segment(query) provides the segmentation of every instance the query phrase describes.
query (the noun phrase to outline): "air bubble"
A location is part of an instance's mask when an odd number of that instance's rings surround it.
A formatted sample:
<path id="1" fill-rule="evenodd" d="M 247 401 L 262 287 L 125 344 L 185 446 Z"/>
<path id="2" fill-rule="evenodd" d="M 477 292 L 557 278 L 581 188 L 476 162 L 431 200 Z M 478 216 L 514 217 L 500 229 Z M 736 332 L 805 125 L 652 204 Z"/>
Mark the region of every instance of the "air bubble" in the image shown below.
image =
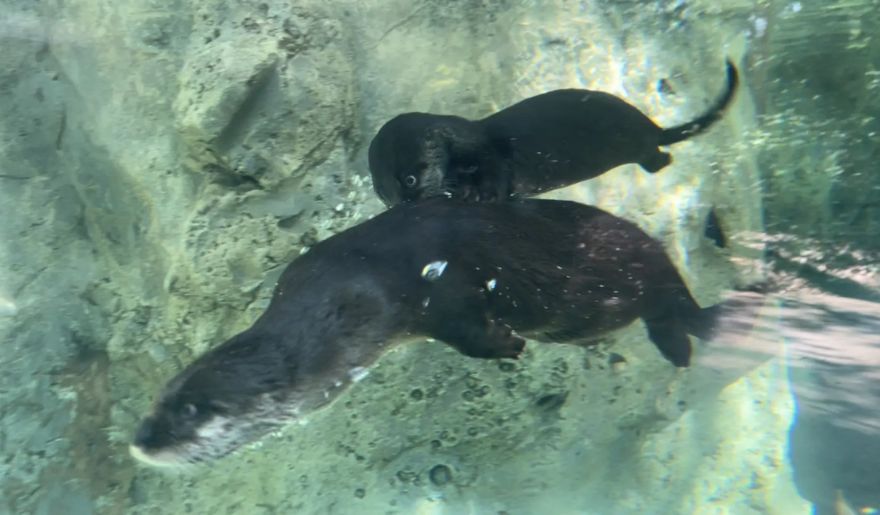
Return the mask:
<path id="1" fill-rule="evenodd" d="M 421 272 L 421 276 L 425 279 L 429 281 L 436 281 L 441 277 L 445 270 L 448 264 L 448 262 L 444 260 L 432 262 L 424 266 Z"/>

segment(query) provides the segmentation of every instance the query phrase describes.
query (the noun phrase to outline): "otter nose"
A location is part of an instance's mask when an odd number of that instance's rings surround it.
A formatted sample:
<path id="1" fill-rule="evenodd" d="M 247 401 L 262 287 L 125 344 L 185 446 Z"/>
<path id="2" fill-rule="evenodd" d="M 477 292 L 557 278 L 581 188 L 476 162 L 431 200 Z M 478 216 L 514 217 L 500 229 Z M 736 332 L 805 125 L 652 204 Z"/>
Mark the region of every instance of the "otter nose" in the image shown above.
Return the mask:
<path id="1" fill-rule="evenodd" d="M 154 434 L 153 427 L 153 421 L 149 418 L 142 421 L 136 431 L 133 444 L 139 447 L 148 447 L 150 442 L 153 438 Z"/>

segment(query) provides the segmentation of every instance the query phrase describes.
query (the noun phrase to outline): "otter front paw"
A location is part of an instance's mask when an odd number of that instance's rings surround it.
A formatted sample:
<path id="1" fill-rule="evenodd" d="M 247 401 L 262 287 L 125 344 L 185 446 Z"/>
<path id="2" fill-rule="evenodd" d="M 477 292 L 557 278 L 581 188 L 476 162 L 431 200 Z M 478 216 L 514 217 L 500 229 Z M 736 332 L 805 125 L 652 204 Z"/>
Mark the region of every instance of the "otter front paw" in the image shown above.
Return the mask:
<path id="1" fill-rule="evenodd" d="M 471 322 L 460 320 L 456 321 L 452 327 L 448 326 L 433 334 L 436 338 L 452 346 L 466 356 L 485 359 L 518 358 L 525 346 L 525 340 L 514 333 L 509 326 L 490 320 L 484 320 Z"/>
<path id="2" fill-rule="evenodd" d="M 491 350 L 491 358 L 510 358 L 517 359 L 524 349 L 526 340 L 515 334 L 509 326 L 490 320 L 487 334 L 488 346 L 487 350 Z"/>

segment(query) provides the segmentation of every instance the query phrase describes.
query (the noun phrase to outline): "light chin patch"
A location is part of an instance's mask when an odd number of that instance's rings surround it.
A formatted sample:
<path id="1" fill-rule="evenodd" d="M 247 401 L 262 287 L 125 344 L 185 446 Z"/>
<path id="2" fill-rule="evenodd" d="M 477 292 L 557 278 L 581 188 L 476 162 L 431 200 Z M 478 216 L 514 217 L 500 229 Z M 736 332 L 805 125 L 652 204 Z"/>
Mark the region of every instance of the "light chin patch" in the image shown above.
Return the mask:
<path id="1" fill-rule="evenodd" d="M 207 422 L 199 427 L 196 431 L 199 439 L 215 440 L 218 439 L 225 439 L 230 431 L 228 430 L 230 420 L 228 418 L 219 416 L 214 416 Z"/>
<path id="2" fill-rule="evenodd" d="M 348 374 L 352 382 L 356 383 L 366 378 L 369 374 L 369 370 L 364 367 L 356 366 L 349 370 Z"/>
<path id="3" fill-rule="evenodd" d="M 143 463 L 151 466 L 168 468 L 173 467 L 181 467 L 189 464 L 178 456 L 171 452 L 165 451 L 161 451 L 157 453 L 151 454 L 146 453 L 139 447 L 135 445 L 130 445 L 129 448 L 130 455 L 137 460 Z"/>

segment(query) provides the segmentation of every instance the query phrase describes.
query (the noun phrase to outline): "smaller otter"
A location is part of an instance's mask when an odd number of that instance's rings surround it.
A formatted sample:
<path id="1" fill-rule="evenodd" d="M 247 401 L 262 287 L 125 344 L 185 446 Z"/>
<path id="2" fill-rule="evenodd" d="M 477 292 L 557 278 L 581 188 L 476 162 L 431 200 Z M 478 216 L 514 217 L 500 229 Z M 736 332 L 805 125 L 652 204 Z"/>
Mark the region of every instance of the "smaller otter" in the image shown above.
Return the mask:
<path id="1" fill-rule="evenodd" d="M 406 340 L 433 338 L 475 358 L 518 358 L 524 347 L 524 337 L 545 342 L 568 342 L 591 346 L 598 337 L 641 318 L 646 324 L 649 339 L 675 366 L 688 366 L 691 350 L 688 333 L 707 339 L 714 326 L 718 307 L 700 309 L 660 244 L 631 223 L 596 208 L 573 202 L 531 199 L 497 203 L 473 203 L 437 198 L 401 205 L 319 243 L 288 266 L 280 278 L 266 312 L 248 329 L 198 358 L 167 385 L 151 415 L 142 420 L 131 449 L 134 456 L 154 465 L 182 465 L 216 459 L 326 404 L 367 373 L 368 367 L 392 346 Z"/>
<path id="2" fill-rule="evenodd" d="M 433 196 L 447 196 L 473 201 L 503 201 L 512 196 L 525 197 L 556 189 L 598 176 L 620 165 L 634 162 L 650 173 L 655 173 L 671 163 L 671 155 L 657 148 L 685 140 L 704 131 L 717 121 L 734 96 L 738 82 L 737 69 L 727 60 L 727 85 L 725 91 L 709 110 L 692 121 L 666 129 L 660 127 L 636 108 L 618 97 L 599 91 L 576 89 L 556 90 L 526 99 L 481 120 L 473 121 L 455 116 L 413 112 L 399 115 L 389 121 L 378 131 L 369 148 L 369 164 L 375 190 L 386 206 Z"/>

